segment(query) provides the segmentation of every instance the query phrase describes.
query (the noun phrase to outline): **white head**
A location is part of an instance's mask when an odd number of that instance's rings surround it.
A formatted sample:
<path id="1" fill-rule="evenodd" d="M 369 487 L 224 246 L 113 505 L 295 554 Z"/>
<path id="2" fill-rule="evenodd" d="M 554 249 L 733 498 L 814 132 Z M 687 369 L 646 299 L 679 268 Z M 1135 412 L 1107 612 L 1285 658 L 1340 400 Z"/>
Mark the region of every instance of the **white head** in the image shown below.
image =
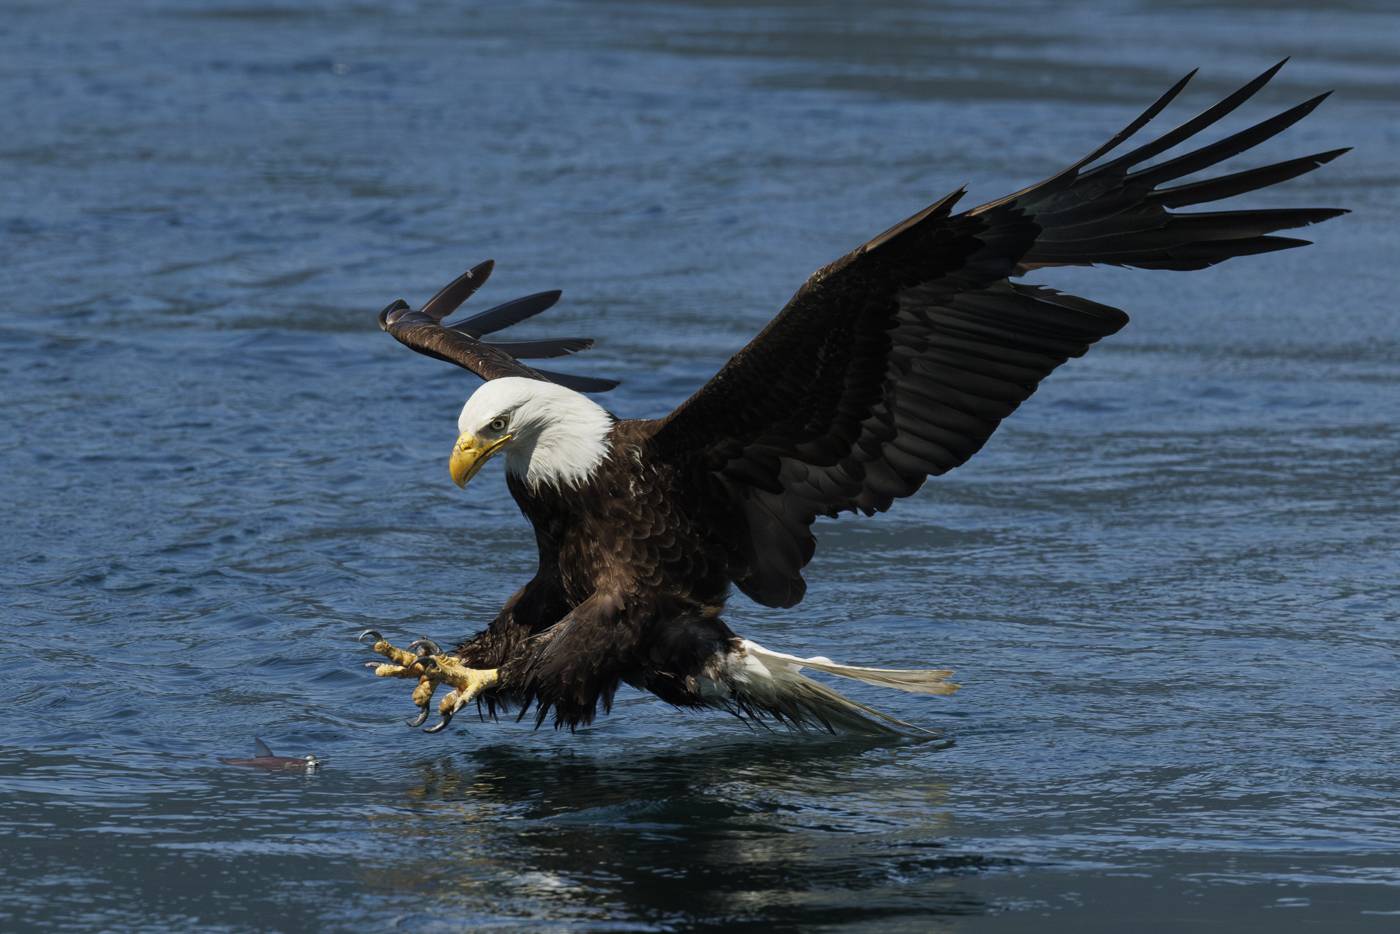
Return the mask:
<path id="1" fill-rule="evenodd" d="M 507 377 L 488 381 L 467 400 L 458 419 L 459 437 L 453 451 L 450 467 L 454 482 L 463 487 L 489 457 L 501 450 L 506 453 L 507 469 L 534 489 L 547 485 L 560 489 L 575 488 L 590 476 L 609 451 L 608 436 L 614 422 L 608 412 L 582 394 L 553 383 L 521 377 Z"/>

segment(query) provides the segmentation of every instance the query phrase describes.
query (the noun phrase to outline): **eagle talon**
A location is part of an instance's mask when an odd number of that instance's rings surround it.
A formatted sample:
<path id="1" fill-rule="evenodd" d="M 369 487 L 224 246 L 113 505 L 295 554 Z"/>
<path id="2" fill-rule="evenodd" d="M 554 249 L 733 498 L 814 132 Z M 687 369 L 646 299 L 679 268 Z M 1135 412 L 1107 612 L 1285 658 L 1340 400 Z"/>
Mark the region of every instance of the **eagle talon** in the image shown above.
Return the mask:
<path id="1" fill-rule="evenodd" d="M 366 629 L 357 636 L 356 641 L 362 643 L 366 636 L 373 636 L 375 641 L 372 644 L 385 641 L 383 635 L 377 631 L 372 629 Z"/>
<path id="2" fill-rule="evenodd" d="M 448 726 L 453 716 L 450 712 L 443 715 L 439 722 L 430 727 L 424 728 L 423 732 L 433 734 L 440 732 Z"/>
<path id="3" fill-rule="evenodd" d="M 444 653 L 441 647 L 433 640 L 426 637 L 423 637 L 409 644 L 409 649 L 416 651 L 419 656 L 440 655 Z"/>
<path id="4" fill-rule="evenodd" d="M 421 726 L 427 719 L 429 715 L 429 705 L 438 683 L 428 675 L 425 670 L 413 692 L 411 698 L 413 702 L 419 709 L 419 715 L 406 722 L 410 727 L 415 728 Z"/>

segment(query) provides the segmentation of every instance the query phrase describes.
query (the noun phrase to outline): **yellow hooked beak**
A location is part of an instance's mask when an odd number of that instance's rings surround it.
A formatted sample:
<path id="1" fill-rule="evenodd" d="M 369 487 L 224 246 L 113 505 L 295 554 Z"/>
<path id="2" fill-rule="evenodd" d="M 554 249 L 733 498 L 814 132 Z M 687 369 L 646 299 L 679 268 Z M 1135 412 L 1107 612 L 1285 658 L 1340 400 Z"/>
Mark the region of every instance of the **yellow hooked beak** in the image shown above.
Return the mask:
<path id="1" fill-rule="evenodd" d="M 476 474 L 487 460 L 514 437 L 510 433 L 494 440 L 484 440 L 471 433 L 462 433 L 457 440 L 450 458 L 449 467 L 452 480 L 458 487 L 463 488 Z"/>

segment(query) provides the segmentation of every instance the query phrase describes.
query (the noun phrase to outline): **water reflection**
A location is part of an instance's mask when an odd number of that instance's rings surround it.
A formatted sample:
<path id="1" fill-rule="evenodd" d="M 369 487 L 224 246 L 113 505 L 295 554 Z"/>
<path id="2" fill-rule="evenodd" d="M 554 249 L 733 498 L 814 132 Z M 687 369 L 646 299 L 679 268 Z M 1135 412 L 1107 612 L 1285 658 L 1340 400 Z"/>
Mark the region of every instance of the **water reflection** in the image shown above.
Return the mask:
<path id="1" fill-rule="evenodd" d="M 407 792 L 411 808 L 377 818 L 374 830 L 416 854 L 377 882 L 386 887 L 421 887 L 443 913 L 459 904 L 510 916 L 524 899 L 553 918 L 640 920 L 720 925 L 761 918 L 773 925 L 801 925 L 861 919 L 982 913 L 989 906 L 959 886 L 961 874 L 1006 863 L 944 850 L 951 820 L 945 806 L 948 788 L 929 765 L 930 751 L 847 741 L 797 741 L 774 737 L 704 742 L 689 748 L 587 755 L 576 751 L 541 754 L 504 744 L 481 747 L 468 758 L 442 758 L 422 764 L 421 782 Z M 905 763 L 914 757 L 924 764 L 915 770 Z"/>

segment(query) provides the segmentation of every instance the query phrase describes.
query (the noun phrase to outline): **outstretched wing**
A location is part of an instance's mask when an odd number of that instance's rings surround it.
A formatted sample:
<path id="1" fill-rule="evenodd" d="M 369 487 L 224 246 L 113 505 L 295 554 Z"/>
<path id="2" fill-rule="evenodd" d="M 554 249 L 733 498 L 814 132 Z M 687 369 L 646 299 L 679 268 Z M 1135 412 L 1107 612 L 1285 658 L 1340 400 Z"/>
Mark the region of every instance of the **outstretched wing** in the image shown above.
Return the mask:
<path id="1" fill-rule="evenodd" d="M 758 602 L 789 607 L 806 591 L 800 572 L 815 552 L 810 526 L 816 515 L 882 511 L 935 476 L 963 464 L 1051 371 L 1128 322 L 1123 311 L 1048 289 L 1011 282 L 1009 278 L 1036 267 L 1103 263 L 1154 269 L 1199 269 L 1232 257 L 1305 245 L 1306 241 L 1270 235 L 1346 213 L 1330 209 L 1244 210 L 1180 214 L 1168 209 L 1208 202 L 1272 185 L 1319 167 L 1346 150 L 1316 154 L 1221 177 L 1162 187 L 1262 143 L 1300 119 L 1320 103 L 1325 94 L 1209 145 L 1156 165 L 1141 164 L 1215 123 L 1258 91 L 1284 63 L 1280 63 L 1219 103 L 1158 138 L 1109 161 L 1098 162 L 1159 113 L 1195 74 L 1186 76 L 1109 142 L 1061 173 L 1007 197 L 954 216 L 955 192 L 815 273 L 765 329 L 656 429 L 655 453 L 701 479 L 726 514 L 742 518 L 746 533 L 730 562 L 733 581 Z"/>
<path id="2" fill-rule="evenodd" d="M 618 385 L 617 381 L 537 369 L 521 364 L 520 359 L 553 358 L 592 347 L 591 338 L 572 338 L 490 342 L 480 339 L 549 309 L 562 294 L 557 290 L 532 294 L 503 304 L 451 325 L 442 321 L 468 299 L 488 278 L 495 264 L 489 260 L 475 266 L 444 287 L 417 312 L 401 299 L 391 304 L 379 316 L 380 326 L 403 344 L 419 352 L 462 367 L 487 380 L 508 376 L 548 380 L 582 392 L 605 392 Z"/>

